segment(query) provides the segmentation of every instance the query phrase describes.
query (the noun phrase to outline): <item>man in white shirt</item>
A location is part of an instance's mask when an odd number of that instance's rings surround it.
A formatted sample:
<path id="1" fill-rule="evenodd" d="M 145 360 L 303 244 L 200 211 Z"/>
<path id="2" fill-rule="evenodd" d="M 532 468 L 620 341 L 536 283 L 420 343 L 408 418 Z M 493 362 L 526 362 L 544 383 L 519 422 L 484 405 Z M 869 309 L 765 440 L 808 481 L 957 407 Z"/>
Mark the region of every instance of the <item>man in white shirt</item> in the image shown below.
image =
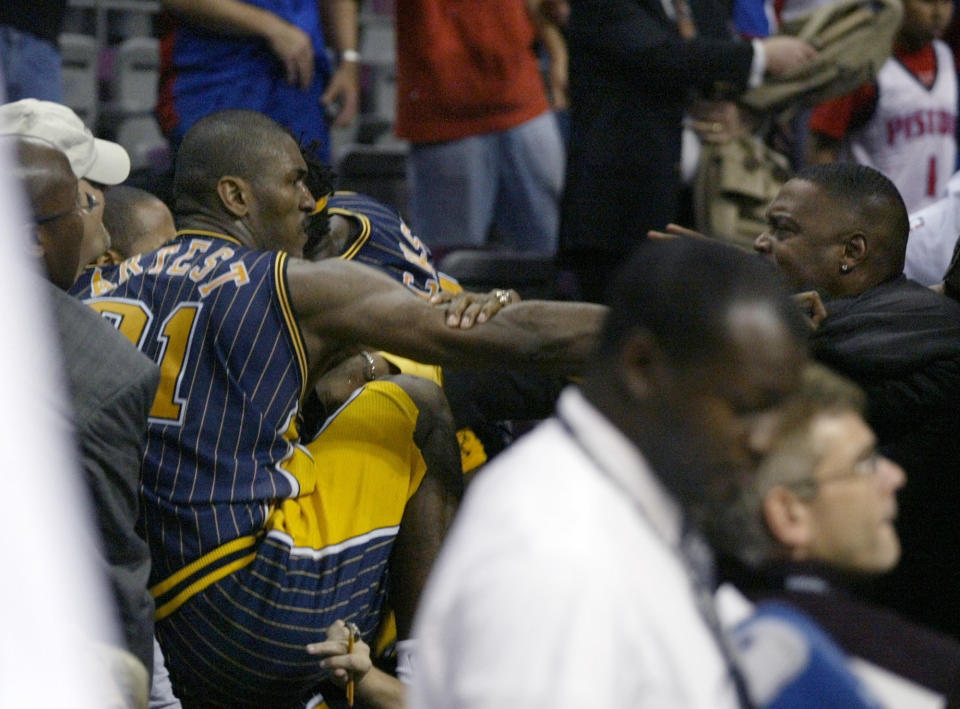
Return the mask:
<path id="1" fill-rule="evenodd" d="M 431 577 L 416 620 L 411 708 L 538 707 L 733 707 L 744 704 L 743 685 L 720 638 L 701 561 L 709 561 L 709 552 L 694 555 L 689 549 L 685 509 L 725 505 L 768 446 L 778 424 L 782 402 L 794 390 L 805 355 L 805 331 L 794 306 L 762 263 L 714 242 L 678 239 L 644 242 L 613 284 L 610 314 L 592 365 L 582 383 L 563 392 L 555 415 L 486 468 L 472 484 Z"/>
<path id="2" fill-rule="evenodd" d="M 946 192 L 942 198 L 918 211 L 910 213 L 910 229 L 905 258 L 904 272 L 907 277 L 924 285 L 934 285 L 942 282 L 960 234 L 960 172 L 955 172 L 948 182 Z"/>

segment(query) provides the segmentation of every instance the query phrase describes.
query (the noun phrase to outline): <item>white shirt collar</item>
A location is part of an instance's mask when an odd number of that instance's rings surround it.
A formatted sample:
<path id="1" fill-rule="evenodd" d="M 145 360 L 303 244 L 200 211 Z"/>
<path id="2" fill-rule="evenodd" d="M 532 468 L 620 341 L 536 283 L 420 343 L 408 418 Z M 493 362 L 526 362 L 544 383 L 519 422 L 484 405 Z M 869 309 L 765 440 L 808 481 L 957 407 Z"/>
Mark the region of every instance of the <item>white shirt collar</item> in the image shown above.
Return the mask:
<path id="1" fill-rule="evenodd" d="M 562 392 L 556 407 L 559 416 L 572 428 L 585 451 L 614 483 L 625 491 L 642 512 L 656 533 L 672 548 L 677 548 L 680 542 L 682 527 L 682 513 L 676 502 L 656 477 L 639 449 L 574 387 L 569 387 Z"/>

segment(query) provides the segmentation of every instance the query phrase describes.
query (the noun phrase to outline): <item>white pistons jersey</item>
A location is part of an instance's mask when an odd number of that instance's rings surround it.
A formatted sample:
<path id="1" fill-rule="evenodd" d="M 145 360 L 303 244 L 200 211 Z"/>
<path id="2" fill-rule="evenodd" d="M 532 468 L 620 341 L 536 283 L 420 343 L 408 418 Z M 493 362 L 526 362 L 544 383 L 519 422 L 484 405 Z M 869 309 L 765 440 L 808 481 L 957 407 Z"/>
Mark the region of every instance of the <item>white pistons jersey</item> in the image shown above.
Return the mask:
<path id="1" fill-rule="evenodd" d="M 877 74 L 877 99 L 875 113 L 863 127 L 849 134 L 844 143 L 842 158 L 873 167 L 883 173 L 897 186 L 909 211 L 914 211 L 934 201 L 942 195 L 955 168 L 957 150 L 956 125 L 958 94 L 957 77 L 951 52 L 944 42 L 933 40 L 936 62 L 934 83 L 928 88 L 896 58 L 888 59 Z"/>

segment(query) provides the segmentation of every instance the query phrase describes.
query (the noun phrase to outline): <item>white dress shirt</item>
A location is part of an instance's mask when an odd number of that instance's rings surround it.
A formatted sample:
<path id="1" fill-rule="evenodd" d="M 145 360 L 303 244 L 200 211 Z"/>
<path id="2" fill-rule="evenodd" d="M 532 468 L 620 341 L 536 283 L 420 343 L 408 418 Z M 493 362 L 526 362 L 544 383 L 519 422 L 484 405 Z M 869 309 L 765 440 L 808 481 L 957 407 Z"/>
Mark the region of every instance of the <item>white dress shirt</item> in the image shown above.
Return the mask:
<path id="1" fill-rule="evenodd" d="M 941 199 L 910 215 L 910 229 L 906 252 L 904 272 L 907 277 L 927 286 L 941 282 L 949 265 L 960 234 L 960 172 L 955 172 L 947 184 L 946 193 Z"/>
<path id="2" fill-rule="evenodd" d="M 656 707 L 666 709 L 736 707 L 735 688 L 712 634 L 697 609 L 689 578 L 676 549 L 681 527 L 681 515 L 636 448 L 572 387 L 562 394 L 557 411 L 576 434 L 576 441 L 556 418 L 545 422 L 484 469 L 472 483 L 426 589 L 414 629 L 417 646 L 409 704 L 413 709 L 506 708 Z"/>

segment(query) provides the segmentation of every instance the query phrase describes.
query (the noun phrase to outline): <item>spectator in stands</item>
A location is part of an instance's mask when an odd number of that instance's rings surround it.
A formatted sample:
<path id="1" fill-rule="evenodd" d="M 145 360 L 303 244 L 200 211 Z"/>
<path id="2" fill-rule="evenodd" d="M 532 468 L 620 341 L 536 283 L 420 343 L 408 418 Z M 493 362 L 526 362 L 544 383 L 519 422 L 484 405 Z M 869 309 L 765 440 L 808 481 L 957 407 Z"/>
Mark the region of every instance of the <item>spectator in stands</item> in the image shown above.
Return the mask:
<path id="1" fill-rule="evenodd" d="M 611 272 L 623 262 L 636 242 L 651 229 L 659 229 L 678 219 L 682 118 L 692 92 L 698 91 L 706 98 L 730 98 L 761 82 L 765 74 L 780 75 L 795 69 L 816 54 L 807 42 L 786 36 L 743 42 L 729 39 L 725 15 L 718 2 L 661 2 L 657 0 L 586 0 L 573 4 L 566 30 L 570 53 L 571 136 L 562 211 L 560 244 L 563 263 L 576 273 L 583 298 L 602 303 Z"/>
<path id="2" fill-rule="evenodd" d="M 88 209 L 66 156 L 57 149 L 37 138 L 18 138 L 16 146 L 19 165 L 16 177 L 23 183 L 33 210 L 38 251 L 52 287 L 47 288 L 61 346 L 72 411 L 70 415 L 100 534 L 105 572 L 112 588 L 126 652 L 132 653 L 132 662 L 122 663 L 128 674 L 120 682 L 136 697 L 146 698 L 153 661 L 153 601 L 147 588 L 150 565 L 148 548 L 135 529 L 139 511 L 140 460 L 143 450 L 147 416 L 159 379 L 158 367 L 102 321 L 64 292 L 72 284 L 78 268 L 83 227 L 81 214 Z"/>
<path id="3" fill-rule="evenodd" d="M 236 0 L 162 0 L 163 7 L 170 11 L 163 22 L 161 71 L 157 111 L 159 123 L 175 152 L 188 129 L 201 117 L 221 109 L 238 108 L 261 111 L 289 129 L 296 138 L 308 142 L 315 139 L 323 146 L 322 157 L 329 159 L 329 139 L 326 112 L 336 112 L 335 125 L 347 125 L 354 119 L 358 104 L 357 0 L 270 0 L 251 2 Z M 331 65 L 326 46 L 326 35 L 331 36 L 338 59 L 335 70 Z M 321 9 L 326 13 L 321 24 Z"/>
<path id="4" fill-rule="evenodd" d="M 361 466 L 372 457 L 370 449 L 357 450 L 349 427 L 332 444 L 325 435 L 303 445 L 298 439 L 298 405 L 319 377 L 364 345 L 443 365 L 541 367 L 566 372 L 583 364 L 605 310 L 589 304 L 526 302 L 510 305 L 489 321 L 471 328 L 449 323 L 445 309 L 410 296 L 406 288 L 370 269 L 334 258 L 315 263 L 300 260 L 305 239 L 303 224 L 317 203 L 303 183 L 308 170 L 295 140 L 279 125 L 260 113 L 233 110 L 217 112 L 198 121 L 186 136 L 177 157 L 174 208 L 181 236 L 152 253 L 140 270 L 105 266 L 85 271 L 73 290 L 163 364 L 162 394 L 153 408 L 144 461 L 144 525 L 152 553 L 158 631 L 177 691 L 185 702 L 228 703 L 234 706 L 288 706 L 308 698 L 329 672 L 302 649 L 338 618 L 355 622 L 368 642 L 380 621 L 387 581 L 401 639 L 406 637 L 420 588 L 457 500 L 462 476 L 425 467 L 414 438 L 419 421 L 416 403 L 390 382 L 369 381 L 353 403 L 367 407 L 366 423 L 385 439 L 379 450 L 403 476 Z"/>
<path id="5" fill-rule="evenodd" d="M 58 42 L 66 14 L 67 0 L 34 0 L 34 2 L 5 2 L 0 5 L 0 78 L 6 90 L 5 95 L 0 91 L 0 100 L 15 101 L 25 98 L 31 98 L 59 102 L 63 101 L 61 57 Z"/>
<path id="6" fill-rule="evenodd" d="M 562 187 L 565 151 L 533 48 L 537 30 L 524 2 L 496 0 L 460 6 L 436 0 L 400 0 L 396 4 L 397 68 L 397 135 L 411 142 L 408 167 L 411 222 L 418 235 L 434 249 L 461 246 L 479 247 L 487 243 L 491 226 L 508 248 L 551 255 L 556 252 L 559 202 Z M 565 49 L 556 28 L 545 23 L 556 56 L 565 60 Z"/>
<path id="7" fill-rule="evenodd" d="M 610 314 L 582 384 L 564 391 L 553 417 L 508 449 L 472 482 L 428 584 L 414 629 L 417 646 L 410 706 L 416 709 L 503 706 L 544 707 L 737 707 L 739 675 L 725 651 L 710 598 L 709 554 L 687 514 L 694 505 L 726 506 L 739 480 L 766 451 L 778 423 L 782 404 L 796 386 L 805 354 L 805 324 L 772 273 L 743 253 L 703 239 L 643 242 L 613 281 Z"/>
<path id="8" fill-rule="evenodd" d="M 823 103 L 810 114 L 811 162 L 820 163 L 842 160 L 874 167 L 893 181 L 911 213 L 941 198 L 956 167 L 958 83 L 952 52 L 939 38 L 950 21 L 953 10 L 952 0 L 904 0 L 904 13 L 900 30 L 895 41 L 894 54 L 879 70 L 875 81 L 846 96 Z"/>
<path id="9" fill-rule="evenodd" d="M 110 248 L 98 256 L 96 263 L 101 265 L 110 263 L 117 264 L 131 256 L 151 251 L 177 236 L 172 214 L 166 204 L 154 195 L 144 190 L 124 185 L 109 188 L 103 215 L 103 222 L 110 235 Z"/>
<path id="10" fill-rule="evenodd" d="M 709 517 L 713 539 L 744 566 L 733 581 L 754 600 L 783 600 L 812 616 L 849 654 L 891 673 L 896 692 L 907 699 L 886 706 L 919 706 L 931 691 L 948 707 L 960 703 L 960 643 L 910 622 L 884 608 L 860 600 L 849 589 L 893 568 L 901 554 L 894 522 L 897 507 L 896 493 L 905 483 L 904 470 L 875 450 L 876 439 L 862 417 L 865 396 L 855 385 L 820 365 L 810 365 L 805 371 L 799 394 L 758 474 L 722 516 Z M 860 675 L 881 699 L 889 696 L 890 687 L 874 683 L 875 669 Z"/>
<path id="11" fill-rule="evenodd" d="M 960 233 L 960 172 L 955 172 L 946 185 L 946 190 L 941 198 L 921 209 L 910 213 L 910 231 L 906 249 L 904 271 L 907 277 L 924 285 L 934 285 L 942 281 L 949 265 Z"/>
<path id="12" fill-rule="evenodd" d="M 767 211 L 768 229 L 756 239 L 755 249 L 776 264 L 796 291 L 815 289 L 821 297 L 824 317 L 810 337 L 815 357 L 864 387 L 868 399 L 867 420 L 876 433 L 881 452 L 906 470 L 910 482 L 901 493 L 898 529 L 904 549 L 903 561 L 883 582 L 883 601 L 914 619 L 960 637 L 960 586 L 954 582 L 960 572 L 960 533 L 955 512 L 960 500 L 960 421 L 955 408 L 960 396 L 960 305 L 902 276 L 909 223 L 903 201 L 892 182 L 871 167 L 839 163 L 807 167 L 786 183 Z"/>

